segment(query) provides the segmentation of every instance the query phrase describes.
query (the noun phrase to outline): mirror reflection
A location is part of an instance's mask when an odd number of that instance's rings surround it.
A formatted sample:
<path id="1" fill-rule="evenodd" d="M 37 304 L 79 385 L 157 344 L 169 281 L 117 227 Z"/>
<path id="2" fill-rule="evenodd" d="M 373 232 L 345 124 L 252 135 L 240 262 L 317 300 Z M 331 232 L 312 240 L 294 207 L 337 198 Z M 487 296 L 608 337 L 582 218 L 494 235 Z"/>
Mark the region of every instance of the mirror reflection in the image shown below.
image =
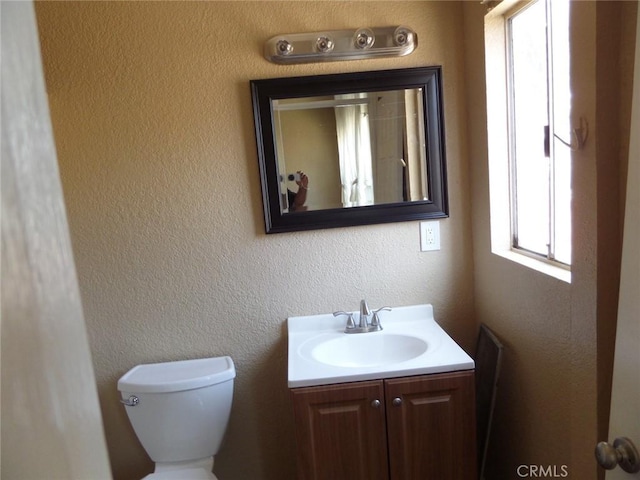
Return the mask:
<path id="1" fill-rule="evenodd" d="M 272 102 L 282 213 L 364 206 L 407 201 L 428 200 L 424 135 L 423 88 L 355 93 L 312 97 L 277 99 Z"/>

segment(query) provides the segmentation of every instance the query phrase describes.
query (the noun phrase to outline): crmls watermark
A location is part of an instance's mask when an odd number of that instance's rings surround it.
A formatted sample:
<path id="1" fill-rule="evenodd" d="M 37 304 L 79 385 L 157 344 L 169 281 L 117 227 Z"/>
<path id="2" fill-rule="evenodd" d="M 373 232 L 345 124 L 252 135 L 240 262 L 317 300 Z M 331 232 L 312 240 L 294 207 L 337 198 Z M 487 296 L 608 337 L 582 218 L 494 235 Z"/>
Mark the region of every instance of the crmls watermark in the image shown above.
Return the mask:
<path id="1" fill-rule="evenodd" d="M 523 478 L 565 478 L 569 476 L 568 467 L 567 465 L 519 465 L 516 470 L 518 477 Z"/>

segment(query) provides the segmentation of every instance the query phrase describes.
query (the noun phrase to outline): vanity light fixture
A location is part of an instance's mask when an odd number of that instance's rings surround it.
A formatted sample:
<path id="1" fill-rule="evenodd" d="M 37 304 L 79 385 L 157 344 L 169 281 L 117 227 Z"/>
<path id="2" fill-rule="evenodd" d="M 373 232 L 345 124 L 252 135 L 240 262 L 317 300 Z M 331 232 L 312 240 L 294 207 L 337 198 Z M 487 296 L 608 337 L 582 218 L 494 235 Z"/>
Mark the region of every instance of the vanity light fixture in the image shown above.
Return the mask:
<path id="1" fill-rule="evenodd" d="M 331 61 L 403 56 L 412 53 L 417 45 L 417 35 L 411 28 L 404 26 L 362 28 L 355 30 L 342 30 L 306 33 L 279 35 L 271 38 L 265 43 L 264 52 L 265 58 L 273 63 L 284 64 L 307 63 Z"/>

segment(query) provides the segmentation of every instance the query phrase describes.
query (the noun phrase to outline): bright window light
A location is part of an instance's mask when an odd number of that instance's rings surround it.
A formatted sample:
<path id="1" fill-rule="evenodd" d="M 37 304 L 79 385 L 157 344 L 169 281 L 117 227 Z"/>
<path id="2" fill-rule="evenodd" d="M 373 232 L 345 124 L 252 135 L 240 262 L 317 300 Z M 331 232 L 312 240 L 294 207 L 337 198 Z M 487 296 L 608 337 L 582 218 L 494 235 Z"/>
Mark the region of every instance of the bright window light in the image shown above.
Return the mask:
<path id="1" fill-rule="evenodd" d="M 507 85 L 508 129 L 508 150 L 510 178 L 511 247 L 516 251 L 568 267 L 571 262 L 571 150 L 569 146 L 571 135 L 569 122 L 571 101 L 569 69 L 569 2 L 562 0 L 536 0 L 506 17 Z"/>

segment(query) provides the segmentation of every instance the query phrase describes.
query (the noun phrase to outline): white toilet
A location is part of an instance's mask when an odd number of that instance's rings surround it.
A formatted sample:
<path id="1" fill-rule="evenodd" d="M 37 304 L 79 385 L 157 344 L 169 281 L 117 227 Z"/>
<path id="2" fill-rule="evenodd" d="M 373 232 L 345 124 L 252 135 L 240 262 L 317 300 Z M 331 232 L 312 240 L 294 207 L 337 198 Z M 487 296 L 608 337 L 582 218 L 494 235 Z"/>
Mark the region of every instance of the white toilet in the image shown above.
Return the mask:
<path id="1" fill-rule="evenodd" d="M 218 480 L 212 472 L 214 456 L 219 450 L 228 422 L 232 403 L 235 368 L 231 357 L 221 357 L 141 365 L 134 367 L 118 380 L 118 387 L 130 421 L 142 445 L 155 464 L 155 471 L 142 480 Z"/>

